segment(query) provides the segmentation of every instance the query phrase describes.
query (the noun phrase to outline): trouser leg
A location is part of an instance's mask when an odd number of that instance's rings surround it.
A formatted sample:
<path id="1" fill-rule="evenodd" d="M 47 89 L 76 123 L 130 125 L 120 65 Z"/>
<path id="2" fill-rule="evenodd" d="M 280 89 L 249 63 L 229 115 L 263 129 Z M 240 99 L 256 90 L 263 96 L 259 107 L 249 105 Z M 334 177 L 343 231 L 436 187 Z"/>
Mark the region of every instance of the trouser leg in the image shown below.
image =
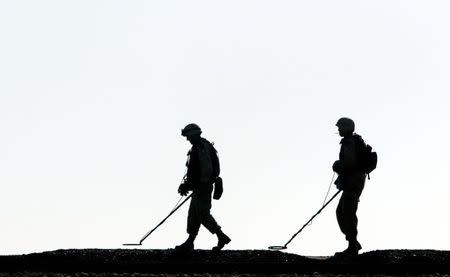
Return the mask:
<path id="1" fill-rule="evenodd" d="M 189 210 L 188 219 L 188 226 L 187 230 L 190 235 L 195 235 L 199 232 L 200 225 L 204 225 L 210 232 L 214 234 L 220 231 L 220 227 L 214 218 L 210 213 L 211 205 L 211 195 L 207 193 L 199 193 L 193 196 Z"/>
<path id="2" fill-rule="evenodd" d="M 345 227 L 343 221 L 343 210 L 344 200 L 342 195 L 339 201 L 338 205 L 336 209 L 336 216 L 339 227 L 341 231 L 341 232 L 345 234 Z"/>
<path id="3" fill-rule="evenodd" d="M 209 231 L 213 234 L 215 234 L 220 231 L 220 227 L 210 212 L 211 208 L 211 193 L 207 193 L 203 194 L 200 194 L 199 197 L 198 213 L 199 213 L 201 224 Z"/>
<path id="4" fill-rule="evenodd" d="M 344 192 L 339 202 L 336 212 L 338 223 L 341 230 L 345 235 L 348 241 L 356 241 L 357 233 L 357 229 L 358 219 L 356 214 L 358 206 L 359 199 L 357 195 L 353 193 Z"/>
<path id="5" fill-rule="evenodd" d="M 205 211 L 201 218 L 202 218 L 201 223 L 209 231 L 213 234 L 215 234 L 221 231 L 220 228 L 220 227 L 212 215 L 211 215 L 209 210 L 207 211 Z"/>
<path id="6" fill-rule="evenodd" d="M 200 226 L 201 223 L 200 218 L 198 214 L 196 206 L 198 206 L 193 196 L 191 200 L 188 213 L 187 224 L 187 232 L 190 236 L 194 237 L 197 236 Z"/>

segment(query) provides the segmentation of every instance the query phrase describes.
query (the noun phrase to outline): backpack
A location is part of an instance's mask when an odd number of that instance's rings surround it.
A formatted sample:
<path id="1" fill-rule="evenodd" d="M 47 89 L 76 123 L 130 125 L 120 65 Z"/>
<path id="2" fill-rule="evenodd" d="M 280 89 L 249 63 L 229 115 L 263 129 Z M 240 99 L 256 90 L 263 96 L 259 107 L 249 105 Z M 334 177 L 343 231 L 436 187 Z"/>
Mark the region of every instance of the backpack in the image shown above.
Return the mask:
<path id="1" fill-rule="evenodd" d="M 214 180 L 214 188 L 213 199 L 218 200 L 220 199 L 223 193 L 223 180 L 219 177 L 220 173 L 220 164 L 216 149 L 214 147 L 214 143 L 209 142 L 205 139 L 202 140 L 203 146 L 200 152 L 200 156 L 199 158 L 202 165 L 202 169 L 204 170 L 204 174 L 205 180 Z"/>
<path id="2" fill-rule="evenodd" d="M 198 159 L 201 174 L 200 175 L 200 181 L 203 183 L 207 183 L 216 178 L 220 172 L 218 168 L 218 160 L 217 153 L 212 143 L 203 138 L 202 139 L 197 149 Z"/>
<path id="3" fill-rule="evenodd" d="M 212 157 L 213 175 L 215 177 L 213 199 L 218 200 L 220 199 L 223 193 L 223 181 L 221 177 L 219 177 L 220 173 L 220 164 L 218 156 L 217 151 L 214 147 L 214 143 L 211 143 L 212 148 L 211 155 Z"/>
<path id="4" fill-rule="evenodd" d="M 368 179 L 370 180 L 370 173 L 376 168 L 377 164 L 378 157 L 376 152 L 372 151 L 373 150 L 371 146 L 365 143 L 363 139 L 358 135 L 355 135 L 356 138 L 358 142 L 357 141 L 358 155 L 358 162 L 360 165 L 360 169 L 365 173 L 368 175 Z"/>

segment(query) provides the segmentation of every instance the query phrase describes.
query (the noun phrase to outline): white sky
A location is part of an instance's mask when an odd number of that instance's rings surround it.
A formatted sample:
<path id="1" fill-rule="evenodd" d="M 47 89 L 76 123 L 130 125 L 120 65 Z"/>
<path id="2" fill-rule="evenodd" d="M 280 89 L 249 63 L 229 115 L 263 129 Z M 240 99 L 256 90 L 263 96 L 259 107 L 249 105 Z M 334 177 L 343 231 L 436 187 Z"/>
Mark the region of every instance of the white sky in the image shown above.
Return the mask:
<path id="1" fill-rule="evenodd" d="M 379 165 L 362 195 L 359 211 L 359 238 L 365 251 L 396 248 L 420 248 L 449 249 L 450 143 L 450 77 L 450 2 L 444 1 L 205 1 L 11 1 L 0 1 L 0 254 L 25 253 L 63 248 L 119 248 L 124 242 L 136 242 L 168 214 L 178 199 L 176 191 L 183 173 L 186 153 L 191 145 L 180 136 L 180 128 L 194 121 L 203 128 L 205 137 L 215 142 L 220 155 L 225 189 L 223 198 L 213 203 L 212 213 L 233 240 L 227 249 L 266 249 L 270 245 L 284 244 L 321 206 L 332 175 L 331 166 L 339 151 L 339 139 L 334 124 L 340 116 L 349 116 L 356 121 L 356 129 L 379 154 Z M 307 255 L 330 255 L 345 248 L 346 242 L 337 225 L 334 213 L 336 200 L 289 245 L 289 252 Z M 187 204 L 146 240 L 143 248 L 172 248 L 186 239 Z M 217 239 L 202 228 L 195 247 L 211 248 Z"/>

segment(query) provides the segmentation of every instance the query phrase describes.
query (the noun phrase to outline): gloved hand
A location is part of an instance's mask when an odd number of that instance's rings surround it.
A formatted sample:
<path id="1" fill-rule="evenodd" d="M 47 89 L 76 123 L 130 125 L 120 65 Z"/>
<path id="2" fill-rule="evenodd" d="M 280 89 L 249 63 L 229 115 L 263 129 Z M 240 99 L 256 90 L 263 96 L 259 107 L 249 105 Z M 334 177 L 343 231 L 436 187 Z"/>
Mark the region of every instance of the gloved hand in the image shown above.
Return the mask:
<path id="1" fill-rule="evenodd" d="M 339 190 L 343 190 L 342 181 L 342 179 L 338 176 L 339 177 L 335 180 L 334 184 L 335 184 L 337 189 Z"/>
<path id="2" fill-rule="evenodd" d="M 189 191 L 188 186 L 186 183 L 182 183 L 182 185 L 181 183 L 178 189 L 178 193 L 183 196 L 186 196 L 187 195 Z"/>
<path id="3" fill-rule="evenodd" d="M 338 160 L 334 162 L 332 167 L 333 171 L 339 174 L 341 174 L 343 170 L 341 162 Z"/>

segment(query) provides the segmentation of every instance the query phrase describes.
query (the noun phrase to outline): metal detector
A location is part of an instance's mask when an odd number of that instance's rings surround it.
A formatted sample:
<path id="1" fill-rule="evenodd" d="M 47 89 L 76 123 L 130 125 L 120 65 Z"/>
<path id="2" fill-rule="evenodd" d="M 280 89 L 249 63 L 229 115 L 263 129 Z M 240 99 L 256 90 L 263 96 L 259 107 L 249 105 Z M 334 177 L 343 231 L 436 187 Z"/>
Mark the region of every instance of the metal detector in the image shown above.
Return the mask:
<path id="1" fill-rule="evenodd" d="M 326 202 L 317 213 L 312 216 L 301 228 L 298 232 L 297 232 L 282 246 L 269 246 L 268 249 L 271 250 L 280 251 L 278 250 L 283 250 L 287 249 L 287 245 L 306 227 L 331 201 L 343 190 L 338 190 L 331 198 L 331 199 Z"/>
<path id="2" fill-rule="evenodd" d="M 177 204 L 174 209 L 170 212 L 168 216 L 163 219 L 158 225 L 144 235 L 139 242 L 140 243 L 126 243 L 122 245 L 125 246 L 141 246 L 144 240 L 149 236 L 160 226 L 176 211 L 188 200 L 192 197 L 193 193 L 192 193 L 184 199 L 179 205 Z M 180 200 L 181 202 L 181 199 Z"/>

